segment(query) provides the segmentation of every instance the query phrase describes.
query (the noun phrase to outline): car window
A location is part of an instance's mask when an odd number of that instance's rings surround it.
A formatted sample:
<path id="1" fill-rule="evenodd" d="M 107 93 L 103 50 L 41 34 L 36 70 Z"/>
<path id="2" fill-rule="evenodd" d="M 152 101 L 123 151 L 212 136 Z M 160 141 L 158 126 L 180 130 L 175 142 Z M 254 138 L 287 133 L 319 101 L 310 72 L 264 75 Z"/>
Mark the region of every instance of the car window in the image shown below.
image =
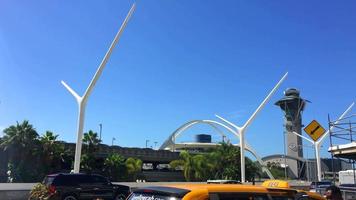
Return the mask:
<path id="1" fill-rule="evenodd" d="M 267 194 L 263 194 L 245 193 L 237 193 L 231 192 L 233 193 L 213 193 L 209 195 L 209 199 L 212 200 L 269 200 Z"/>
<path id="2" fill-rule="evenodd" d="M 60 175 L 62 176 L 58 176 L 54 179 L 53 184 L 57 186 L 73 186 L 78 184 L 78 180 L 75 176 L 69 175 Z"/>
<path id="3" fill-rule="evenodd" d="M 48 186 L 54 182 L 52 181 L 56 178 L 53 176 L 46 176 L 43 182 L 43 184 L 47 185 Z"/>
<path id="4" fill-rule="evenodd" d="M 283 194 L 271 194 L 271 198 L 274 200 L 293 200 L 295 199 L 295 195 L 293 194 L 289 194 L 283 193 L 285 194 L 281 193 Z"/>
<path id="5" fill-rule="evenodd" d="M 89 184 L 94 183 L 94 180 L 90 177 L 92 176 L 84 175 L 80 175 L 76 176 L 77 181 L 81 184 Z"/>
<path id="6" fill-rule="evenodd" d="M 92 176 L 92 179 L 93 183 L 100 184 L 104 184 L 102 185 L 108 184 L 108 180 L 105 178 L 101 176 Z"/>

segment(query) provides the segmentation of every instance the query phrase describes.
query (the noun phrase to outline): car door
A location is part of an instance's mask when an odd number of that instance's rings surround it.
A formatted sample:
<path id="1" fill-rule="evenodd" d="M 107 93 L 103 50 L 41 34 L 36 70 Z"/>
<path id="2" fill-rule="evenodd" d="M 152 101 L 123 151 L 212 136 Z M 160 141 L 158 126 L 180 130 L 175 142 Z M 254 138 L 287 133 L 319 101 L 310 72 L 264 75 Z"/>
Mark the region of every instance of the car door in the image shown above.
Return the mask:
<path id="1" fill-rule="evenodd" d="M 96 198 L 95 187 L 95 186 L 93 183 L 93 181 L 89 175 L 77 175 L 79 176 L 75 176 L 76 182 L 78 182 L 79 187 L 77 188 L 79 191 L 79 198 L 82 199 L 91 199 Z"/>
<path id="2" fill-rule="evenodd" d="M 105 177 L 97 175 L 92 175 L 91 179 L 92 178 L 94 186 L 94 190 L 96 197 L 104 199 L 113 199 L 114 195 L 114 191 L 115 192 L 112 185 Z"/>

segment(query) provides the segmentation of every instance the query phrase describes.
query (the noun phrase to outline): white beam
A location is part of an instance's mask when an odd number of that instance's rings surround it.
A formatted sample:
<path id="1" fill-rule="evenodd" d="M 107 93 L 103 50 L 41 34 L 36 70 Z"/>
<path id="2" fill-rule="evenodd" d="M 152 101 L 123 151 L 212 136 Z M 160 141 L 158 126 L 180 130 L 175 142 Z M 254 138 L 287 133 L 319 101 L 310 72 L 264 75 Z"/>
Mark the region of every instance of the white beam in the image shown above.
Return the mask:
<path id="1" fill-rule="evenodd" d="M 257 115 L 262 109 L 272 96 L 280 86 L 283 81 L 285 80 L 288 75 L 288 72 L 284 74 L 284 75 L 275 86 L 270 92 L 260 105 L 258 107 L 255 111 L 246 122 L 243 126 L 242 128 L 243 130 L 247 128 L 256 117 Z"/>

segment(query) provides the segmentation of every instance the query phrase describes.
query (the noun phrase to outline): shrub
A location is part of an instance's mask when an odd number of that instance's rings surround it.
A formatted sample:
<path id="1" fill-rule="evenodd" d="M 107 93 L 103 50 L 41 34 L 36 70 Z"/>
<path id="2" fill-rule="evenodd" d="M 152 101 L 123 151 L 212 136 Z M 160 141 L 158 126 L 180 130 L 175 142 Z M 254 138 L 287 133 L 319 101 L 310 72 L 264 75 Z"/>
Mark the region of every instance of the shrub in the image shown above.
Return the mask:
<path id="1" fill-rule="evenodd" d="M 41 183 L 37 183 L 32 189 L 29 196 L 28 200 L 49 200 L 50 198 L 50 194 L 48 190 L 47 186 Z"/>

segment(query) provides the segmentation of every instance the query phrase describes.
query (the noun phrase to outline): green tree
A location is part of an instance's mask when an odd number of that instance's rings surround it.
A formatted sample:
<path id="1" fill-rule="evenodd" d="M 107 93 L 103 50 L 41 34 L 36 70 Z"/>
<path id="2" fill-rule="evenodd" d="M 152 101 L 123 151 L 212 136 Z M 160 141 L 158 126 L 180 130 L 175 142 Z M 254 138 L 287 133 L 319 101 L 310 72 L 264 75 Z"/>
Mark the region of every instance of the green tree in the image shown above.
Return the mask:
<path id="1" fill-rule="evenodd" d="M 38 139 L 38 134 L 31 124 L 25 119 L 21 124 L 17 121 L 16 125 L 12 125 L 4 130 L 4 136 L 1 144 L 0 145 L 4 150 L 8 152 L 9 156 L 9 167 L 10 175 L 9 180 L 13 182 L 32 182 L 38 180 L 38 168 L 39 160 L 38 156 L 34 156 L 38 150 L 40 146 Z"/>
<path id="2" fill-rule="evenodd" d="M 284 168 L 281 167 L 280 164 L 273 162 L 268 162 L 267 165 L 267 167 L 271 172 L 274 177 L 278 179 L 284 179 L 285 177 L 285 172 Z"/>
<path id="3" fill-rule="evenodd" d="M 170 162 L 169 165 L 172 170 L 180 169 L 184 169 L 184 160 L 174 160 Z"/>
<path id="4" fill-rule="evenodd" d="M 112 181 L 116 181 L 124 179 L 127 175 L 126 168 L 125 158 L 119 154 L 115 153 L 110 155 L 105 159 L 104 164 L 104 171 L 107 175 Z"/>
<path id="5" fill-rule="evenodd" d="M 170 164 L 172 168 L 181 167 L 183 168 L 184 175 L 187 181 L 204 181 L 210 179 L 218 179 L 237 180 L 241 180 L 240 173 L 240 149 L 236 147 L 231 144 L 226 143 L 222 143 L 210 152 L 200 153 L 202 154 L 193 155 L 186 151 L 182 151 L 180 154 L 181 159 L 173 161 Z M 257 165 L 248 158 L 246 158 L 246 179 L 251 180 L 255 178 L 256 173 L 259 169 Z"/>
<path id="6" fill-rule="evenodd" d="M 46 131 L 46 133 L 42 136 L 40 138 L 41 145 L 42 149 L 41 153 L 43 170 L 45 175 L 46 174 L 56 172 L 60 170 L 61 164 L 62 155 L 65 153 L 64 149 L 64 145 L 58 141 L 57 142 L 58 135 L 56 135 L 52 132 L 50 131 Z"/>
<path id="7" fill-rule="evenodd" d="M 136 180 L 138 174 L 141 172 L 142 168 L 142 160 L 129 157 L 131 158 L 127 158 L 127 160 L 125 162 L 128 175 L 130 176 L 132 180 Z"/>
<path id="8" fill-rule="evenodd" d="M 99 146 L 101 142 L 102 141 L 98 138 L 98 134 L 94 132 L 91 130 L 90 130 L 86 133 L 84 133 L 83 140 L 83 152 L 84 152 L 81 159 L 81 168 L 86 171 L 92 171 L 96 169 L 96 164 L 97 166 L 95 154 L 99 149 Z"/>
<path id="9" fill-rule="evenodd" d="M 93 130 L 90 130 L 86 133 L 84 133 L 83 138 L 83 143 L 85 147 L 85 152 L 89 154 L 94 154 L 98 149 L 101 142 L 102 141 L 98 138 L 98 134 L 97 133 L 92 131 Z"/>
<path id="10" fill-rule="evenodd" d="M 194 180 L 192 179 L 194 178 L 193 175 L 194 172 L 193 167 L 193 160 L 192 156 L 189 152 L 185 151 L 181 151 L 180 154 L 181 159 L 184 161 L 183 171 L 185 179 L 188 181 Z"/>
<path id="11" fill-rule="evenodd" d="M 194 175 L 195 180 L 200 181 L 206 181 L 210 176 L 210 169 L 208 163 L 209 162 L 206 154 L 197 154 L 199 155 L 194 155 L 192 158 L 192 163 L 193 167 Z"/>
<path id="12" fill-rule="evenodd" d="M 231 144 L 225 143 L 220 143 L 222 144 L 218 146 L 215 151 L 218 156 L 218 172 L 217 174 L 219 179 L 236 180 L 240 180 L 240 153 L 239 148 L 237 148 Z"/>

